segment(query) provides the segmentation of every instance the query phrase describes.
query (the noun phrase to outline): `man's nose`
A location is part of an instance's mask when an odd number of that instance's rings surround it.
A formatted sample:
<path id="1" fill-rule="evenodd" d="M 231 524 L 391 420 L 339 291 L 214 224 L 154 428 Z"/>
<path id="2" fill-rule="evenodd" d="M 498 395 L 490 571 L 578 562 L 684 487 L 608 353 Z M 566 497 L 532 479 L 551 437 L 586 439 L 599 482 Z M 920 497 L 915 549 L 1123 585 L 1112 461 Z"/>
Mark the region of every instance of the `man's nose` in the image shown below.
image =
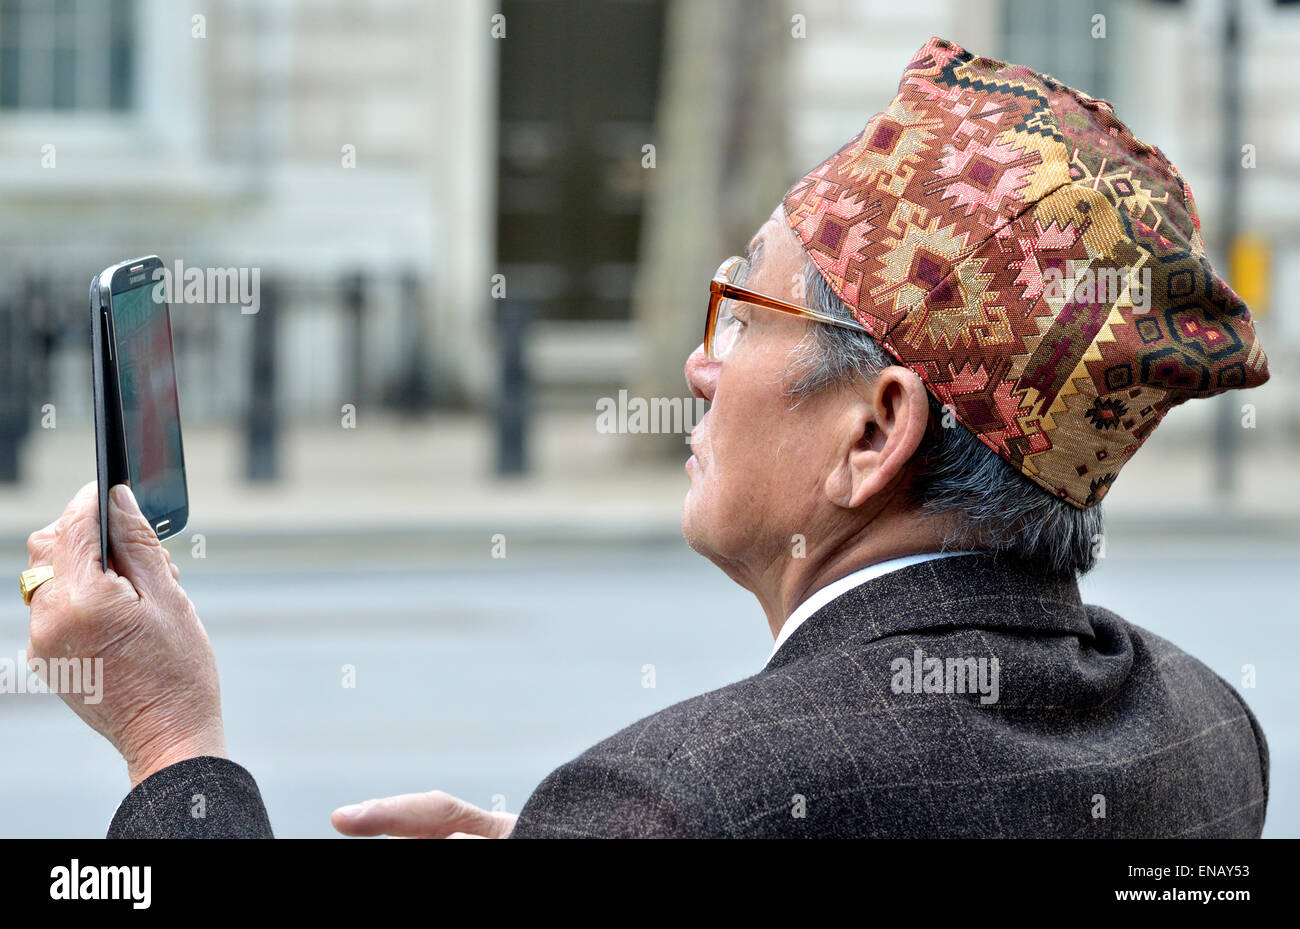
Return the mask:
<path id="1" fill-rule="evenodd" d="M 711 360 L 706 355 L 702 342 L 689 356 L 685 365 L 685 378 L 694 396 L 712 402 L 715 391 L 718 374 L 721 366 L 719 362 Z"/>

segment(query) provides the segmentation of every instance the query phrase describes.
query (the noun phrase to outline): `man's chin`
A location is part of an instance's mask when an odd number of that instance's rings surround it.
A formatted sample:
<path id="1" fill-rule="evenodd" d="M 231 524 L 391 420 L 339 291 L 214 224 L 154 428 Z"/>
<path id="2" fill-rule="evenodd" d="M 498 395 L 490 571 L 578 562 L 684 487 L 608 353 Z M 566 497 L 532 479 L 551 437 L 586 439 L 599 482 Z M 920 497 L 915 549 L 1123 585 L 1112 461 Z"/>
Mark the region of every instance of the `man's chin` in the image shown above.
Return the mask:
<path id="1" fill-rule="evenodd" d="M 693 497 L 701 492 L 699 488 L 693 487 L 687 494 L 683 505 L 682 522 L 682 531 L 684 539 L 691 549 L 724 569 L 728 559 L 723 555 L 719 546 L 720 539 L 716 529 L 716 523 L 711 523 L 708 515 Z"/>
<path id="2" fill-rule="evenodd" d="M 726 538 L 720 539 L 717 532 L 710 532 L 707 522 L 700 513 L 692 511 L 690 494 L 688 494 L 683 510 L 682 529 L 684 538 L 689 547 L 698 554 L 706 558 L 738 584 L 748 590 L 755 589 L 747 581 L 749 573 L 743 562 L 723 555 L 718 543 Z"/>
<path id="3" fill-rule="evenodd" d="M 681 523 L 683 536 L 688 545 L 696 552 L 710 558 L 710 550 L 705 541 L 705 534 L 700 516 L 696 511 L 696 502 L 693 498 L 697 491 L 693 483 L 684 498 Z"/>

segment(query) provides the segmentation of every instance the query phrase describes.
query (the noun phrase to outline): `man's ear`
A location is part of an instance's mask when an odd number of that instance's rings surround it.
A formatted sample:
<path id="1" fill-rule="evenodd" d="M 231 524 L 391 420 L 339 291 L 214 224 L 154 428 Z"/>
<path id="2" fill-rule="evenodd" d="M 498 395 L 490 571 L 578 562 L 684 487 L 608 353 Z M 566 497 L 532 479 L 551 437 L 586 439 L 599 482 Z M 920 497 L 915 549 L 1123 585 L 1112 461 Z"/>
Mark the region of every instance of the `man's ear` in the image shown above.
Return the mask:
<path id="1" fill-rule="evenodd" d="M 919 447 L 929 420 L 928 394 L 919 376 L 905 367 L 894 365 L 884 369 L 871 384 L 862 389 L 844 411 L 836 466 L 826 480 L 825 491 L 833 503 L 846 508 L 858 508 L 876 496 L 882 497 L 902 480 L 907 465 Z"/>

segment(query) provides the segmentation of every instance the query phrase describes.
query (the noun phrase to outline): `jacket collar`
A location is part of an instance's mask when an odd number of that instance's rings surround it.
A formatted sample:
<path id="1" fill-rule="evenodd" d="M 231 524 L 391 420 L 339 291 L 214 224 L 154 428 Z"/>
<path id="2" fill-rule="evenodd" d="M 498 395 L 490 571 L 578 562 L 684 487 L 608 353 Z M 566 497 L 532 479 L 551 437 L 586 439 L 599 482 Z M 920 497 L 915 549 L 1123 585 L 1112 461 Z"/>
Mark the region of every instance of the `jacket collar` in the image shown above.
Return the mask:
<path id="1" fill-rule="evenodd" d="M 917 631 L 973 627 L 1089 637 L 1093 636 L 1075 578 L 1043 575 L 1017 559 L 993 553 L 976 553 L 922 562 L 878 577 L 850 590 L 821 608 L 799 627 L 768 662 L 767 671 L 827 648 L 842 648 L 850 639 L 857 647 L 888 636 Z"/>

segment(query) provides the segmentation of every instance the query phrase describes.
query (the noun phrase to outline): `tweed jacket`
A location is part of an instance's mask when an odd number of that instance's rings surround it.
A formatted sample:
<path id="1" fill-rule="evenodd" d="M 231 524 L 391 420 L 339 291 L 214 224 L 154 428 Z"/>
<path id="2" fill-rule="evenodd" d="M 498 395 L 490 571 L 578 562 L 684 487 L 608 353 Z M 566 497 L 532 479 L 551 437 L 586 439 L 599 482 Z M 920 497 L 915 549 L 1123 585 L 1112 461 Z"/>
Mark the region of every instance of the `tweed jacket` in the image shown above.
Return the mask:
<path id="1" fill-rule="evenodd" d="M 591 748 L 546 777 L 522 809 L 514 837 L 1259 837 L 1263 826 L 1268 786 L 1268 749 L 1256 720 L 1234 689 L 1194 657 L 1103 608 L 1082 603 L 1075 579 L 1042 576 L 1013 560 L 985 553 L 922 562 L 871 580 L 827 604 L 800 626 L 758 674 L 652 714 Z M 109 836 L 271 834 L 252 778 L 232 761 L 196 759 L 165 769 L 136 787 L 115 816 Z M 191 794 L 220 790 L 222 822 L 196 826 L 186 806 Z"/>

